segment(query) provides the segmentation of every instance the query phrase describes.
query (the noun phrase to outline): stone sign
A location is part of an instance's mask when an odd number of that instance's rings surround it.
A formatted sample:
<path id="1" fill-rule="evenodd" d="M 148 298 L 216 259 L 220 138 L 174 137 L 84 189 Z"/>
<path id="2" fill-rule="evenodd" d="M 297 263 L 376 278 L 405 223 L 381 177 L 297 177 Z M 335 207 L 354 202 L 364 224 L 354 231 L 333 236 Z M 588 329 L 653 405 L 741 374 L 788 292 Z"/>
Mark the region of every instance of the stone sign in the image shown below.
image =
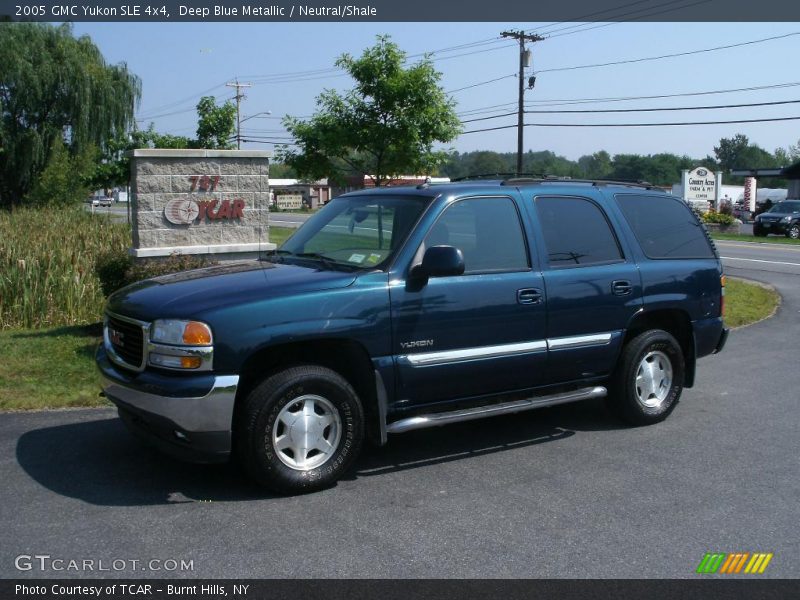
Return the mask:
<path id="1" fill-rule="evenodd" d="M 213 259 L 238 258 L 275 248 L 268 237 L 269 199 L 269 152 L 232 150 L 163 150 L 141 149 L 131 152 L 133 247 L 130 252 L 137 257 L 167 256 L 174 253 L 215 255 Z"/>

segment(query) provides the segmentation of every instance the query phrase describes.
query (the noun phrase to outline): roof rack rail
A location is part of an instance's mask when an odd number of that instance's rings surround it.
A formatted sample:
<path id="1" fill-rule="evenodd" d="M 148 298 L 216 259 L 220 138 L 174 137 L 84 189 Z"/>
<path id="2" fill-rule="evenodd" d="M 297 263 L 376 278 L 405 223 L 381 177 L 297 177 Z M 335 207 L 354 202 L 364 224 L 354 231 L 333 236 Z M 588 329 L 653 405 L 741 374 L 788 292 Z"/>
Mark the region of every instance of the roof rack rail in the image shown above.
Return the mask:
<path id="1" fill-rule="evenodd" d="M 636 187 L 647 189 L 653 189 L 657 187 L 649 182 L 638 180 L 612 179 L 596 178 L 587 179 L 579 178 L 573 178 L 569 176 L 560 176 L 548 175 L 542 178 L 533 179 L 521 178 L 512 178 L 504 181 L 502 185 L 514 185 L 520 183 L 560 183 L 564 182 L 590 184 L 594 186 L 617 185 L 621 186 Z"/>
<path id="2" fill-rule="evenodd" d="M 473 180 L 492 179 L 501 179 L 505 180 L 513 178 L 535 178 L 539 179 L 546 176 L 541 174 L 508 172 L 496 172 L 494 173 L 473 174 L 451 179 L 451 182 L 457 182 Z"/>

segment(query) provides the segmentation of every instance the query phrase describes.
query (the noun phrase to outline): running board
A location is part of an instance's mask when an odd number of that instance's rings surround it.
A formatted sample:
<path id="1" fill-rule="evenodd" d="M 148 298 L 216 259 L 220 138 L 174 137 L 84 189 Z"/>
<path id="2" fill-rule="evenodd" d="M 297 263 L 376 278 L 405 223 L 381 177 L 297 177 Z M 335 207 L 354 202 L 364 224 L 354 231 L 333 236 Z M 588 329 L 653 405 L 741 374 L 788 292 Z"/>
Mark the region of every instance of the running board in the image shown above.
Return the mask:
<path id="1" fill-rule="evenodd" d="M 387 433 L 401 433 L 417 429 L 446 425 L 453 423 L 519 412 L 543 407 L 604 397 L 607 395 L 607 388 L 600 386 L 579 389 L 573 391 L 490 405 L 448 412 L 427 414 L 403 419 L 387 424 L 386 429 Z"/>

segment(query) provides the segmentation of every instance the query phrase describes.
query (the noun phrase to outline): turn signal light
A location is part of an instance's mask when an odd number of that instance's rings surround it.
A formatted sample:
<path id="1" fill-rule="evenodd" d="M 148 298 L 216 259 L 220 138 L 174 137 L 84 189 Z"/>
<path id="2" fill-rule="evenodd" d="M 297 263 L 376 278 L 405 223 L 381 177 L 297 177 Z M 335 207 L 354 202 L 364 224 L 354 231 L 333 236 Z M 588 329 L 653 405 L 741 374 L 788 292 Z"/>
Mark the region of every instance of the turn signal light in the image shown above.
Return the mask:
<path id="1" fill-rule="evenodd" d="M 190 321 L 186 323 L 183 334 L 183 343 L 190 345 L 210 345 L 212 340 L 211 332 L 208 326 L 202 323 L 193 321 Z"/>
<path id="2" fill-rule="evenodd" d="M 726 278 L 723 274 L 720 278 L 721 287 L 720 306 L 720 317 L 724 317 L 725 307 L 725 292 Z"/>
<path id="3" fill-rule="evenodd" d="M 181 357 L 180 360 L 181 367 L 187 369 L 193 369 L 198 368 L 201 364 L 201 358 L 196 356 L 190 357 Z"/>

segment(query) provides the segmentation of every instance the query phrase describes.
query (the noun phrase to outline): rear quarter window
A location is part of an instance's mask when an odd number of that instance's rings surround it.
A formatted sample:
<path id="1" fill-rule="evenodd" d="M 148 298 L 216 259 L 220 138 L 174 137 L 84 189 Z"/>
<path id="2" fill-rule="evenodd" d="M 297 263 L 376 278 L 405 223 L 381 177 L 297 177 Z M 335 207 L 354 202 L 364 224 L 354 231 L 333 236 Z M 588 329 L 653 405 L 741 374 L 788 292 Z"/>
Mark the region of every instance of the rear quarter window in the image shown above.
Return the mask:
<path id="1" fill-rule="evenodd" d="M 668 196 L 629 194 L 617 194 L 615 198 L 627 222 L 634 234 L 644 254 L 650 259 L 670 259 L 715 258 L 715 253 L 701 224 L 688 206 L 680 199 Z"/>

